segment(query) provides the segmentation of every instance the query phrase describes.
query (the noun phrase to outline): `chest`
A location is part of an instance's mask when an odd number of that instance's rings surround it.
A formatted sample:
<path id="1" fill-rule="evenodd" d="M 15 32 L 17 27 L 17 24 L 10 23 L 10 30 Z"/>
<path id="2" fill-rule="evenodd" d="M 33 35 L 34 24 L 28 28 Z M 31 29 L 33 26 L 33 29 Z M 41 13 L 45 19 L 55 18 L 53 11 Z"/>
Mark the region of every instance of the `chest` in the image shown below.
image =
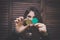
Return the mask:
<path id="1" fill-rule="evenodd" d="M 36 39 L 34 38 L 38 39 L 40 36 L 40 34 L 37 28 L 33 27 L 31 27 L 27 29 L 22 33 L 21 32 L 21 36 L 26 39 L 29 38 L 31 38 Z"/>

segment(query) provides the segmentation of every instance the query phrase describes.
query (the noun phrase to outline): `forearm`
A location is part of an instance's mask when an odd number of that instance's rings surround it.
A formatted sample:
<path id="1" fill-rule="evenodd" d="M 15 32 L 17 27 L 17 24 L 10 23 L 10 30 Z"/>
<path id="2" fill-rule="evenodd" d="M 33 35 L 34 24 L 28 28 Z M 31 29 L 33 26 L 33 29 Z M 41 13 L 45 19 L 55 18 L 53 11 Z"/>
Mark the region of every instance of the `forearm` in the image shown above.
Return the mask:
<path id="1" fill-rule="evenodd" d="M 23 25 L 19 27 L 16 27 L 16 31 L 19 33 L 23 32 L 24 31 L 28 28 L 28 25 L 24 26 Z"/>

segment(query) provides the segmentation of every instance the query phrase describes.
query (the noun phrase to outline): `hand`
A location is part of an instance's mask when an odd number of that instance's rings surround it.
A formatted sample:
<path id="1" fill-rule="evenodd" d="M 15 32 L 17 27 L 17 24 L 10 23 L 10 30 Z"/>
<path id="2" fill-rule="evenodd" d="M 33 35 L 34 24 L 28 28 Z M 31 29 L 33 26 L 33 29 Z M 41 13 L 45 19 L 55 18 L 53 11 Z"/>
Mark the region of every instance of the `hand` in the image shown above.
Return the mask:
<path id="1" fill-rule="evenodd" d="M 41 30 L 43 32 L 47 32 L 46 25 L 42 23 L 39 23 L 35 24 L 35 25 L 41 33 Z"/>
<path id="2" fill-rule="evenodd" d="M 23 23 L 24 18 L 22 17 L 18 17 L 20 18 L 16 18 L 16 20 L 14 20 L 16 27 L 19 27 L 24 24 Z"/>
<path id="3" fill-rule="evenodd" d="M 42 23 L 37 23 L 36 22 L 35 27 L 40 28 L 42 27 Z"/>

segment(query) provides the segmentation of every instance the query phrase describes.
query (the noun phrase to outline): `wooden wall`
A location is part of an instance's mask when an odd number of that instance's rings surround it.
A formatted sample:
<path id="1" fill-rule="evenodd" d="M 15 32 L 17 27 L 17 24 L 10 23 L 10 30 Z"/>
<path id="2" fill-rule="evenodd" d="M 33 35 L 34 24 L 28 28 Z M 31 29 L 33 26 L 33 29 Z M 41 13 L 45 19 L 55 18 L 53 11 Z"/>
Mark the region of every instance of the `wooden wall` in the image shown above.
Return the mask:
<path id="1" fill-rule="evenodd" d="M 0 40 L 6 40 L 6 39 L 11 32 L 14 27 L 14 22 L 15 18 L 20 17 L 18 16 L 23 16 L 24 13 L 28 7 L 33 6 L 35 7 L 40 11 L 42 7 L 43 10 L 42 14 L 44 15 L 42 15 L 44 23 L 47 25 L 47 29 L 49 34 L 50 39 L 53 40 L 60 40 L 60 26 L 59 28 L 60 24 L 60 14 L 59 16 L 60 12 L 60 0 L 41 0 L 43 1 L 37 0 L 28 0 L 30 1 L 26 0 L 27 1 L 23 0 L 0 0 Z M 40 3 L 41 3 L 41 4 L 40 5 Z"/>
<path id="2" fill-rule="evenodd" d="M 8 34 L 8 14 L 9 10 L 8 12 L 9 7 L 8 9 L 8 2 L 10 1 L 6 0 L 0 0 L 0 40 L 5 40 L 7 38 Z"/>
<path id="3" fill-rule="evenodd" d="M 46 21 L 45 21 L 47 25 L 48 31 L 50 35 L 51 40 L 60 40 L 60 0 L 46 0 L 46 14 L 45 12 L 46 17 Z"/>

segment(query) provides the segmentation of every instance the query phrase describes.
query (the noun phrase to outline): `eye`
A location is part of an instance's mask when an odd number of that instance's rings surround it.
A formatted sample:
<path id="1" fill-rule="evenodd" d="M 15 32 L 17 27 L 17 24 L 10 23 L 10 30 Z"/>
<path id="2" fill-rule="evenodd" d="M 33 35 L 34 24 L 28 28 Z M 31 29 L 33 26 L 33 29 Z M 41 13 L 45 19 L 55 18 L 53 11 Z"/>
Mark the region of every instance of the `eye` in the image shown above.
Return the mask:
<path id="1" fill-rule="evenodd" d="M 29 16 L 26 16 L 30 18 L 31 18 L 30 14 Z"/>

